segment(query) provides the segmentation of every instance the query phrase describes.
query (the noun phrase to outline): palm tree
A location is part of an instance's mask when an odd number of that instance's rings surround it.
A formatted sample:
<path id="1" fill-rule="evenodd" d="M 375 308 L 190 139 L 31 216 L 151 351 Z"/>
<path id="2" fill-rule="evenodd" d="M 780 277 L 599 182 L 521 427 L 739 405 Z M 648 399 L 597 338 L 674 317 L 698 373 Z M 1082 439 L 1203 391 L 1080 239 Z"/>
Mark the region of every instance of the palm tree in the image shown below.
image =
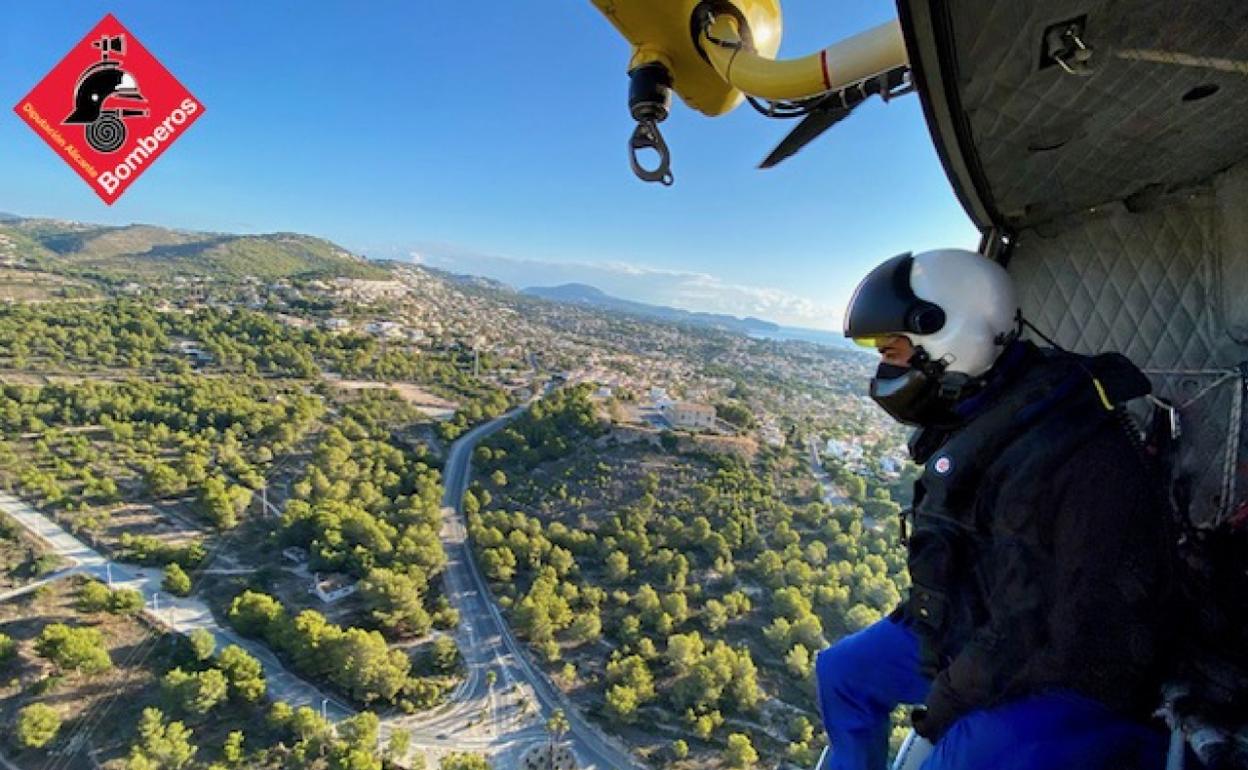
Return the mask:
<path id="1" fill-rule="evenodd" d="M 550 736 L 548 747 L 549 766 L 550 770 L 555 770 L 555 746 L 570 729 L 570 724 L 565 713 L 562 709 L 556 709 L 546 723 L 545 727 Z"/>

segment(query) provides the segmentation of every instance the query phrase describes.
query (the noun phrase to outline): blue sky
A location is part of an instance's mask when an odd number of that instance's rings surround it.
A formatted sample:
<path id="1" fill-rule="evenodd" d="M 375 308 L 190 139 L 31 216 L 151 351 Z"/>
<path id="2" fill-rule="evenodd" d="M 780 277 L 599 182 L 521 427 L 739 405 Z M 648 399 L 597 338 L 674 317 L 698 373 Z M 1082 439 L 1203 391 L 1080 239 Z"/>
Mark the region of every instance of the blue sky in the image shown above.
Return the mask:
<path id="1" fill-rule="evenodd" d="M 632 128 L 626 107 L 628 45 L 588 1 L 458 3 L 364 2 L 58 2 L 13 4 L 0 31 L 1 158 L 0 211 L 119 224 L 132 222 L 229 232 L 295 231 L 321 235 L 368 255 L 419 259 L 431 265 L 496 277 L 519 286 L 580 280 L 627 298 L 775 320 L 793 325 L 839 329 L 841 309 L 858 278 L 876 263 L 900 251 L 976 244 L 976 234 L 955 200 L 933 151 L 916 96 L 869 105 L 777 169 L 754 168 L 792 124 L 758 117 L 747 105 L 722 118 L 709 119 L 679 104 L 662 128 L 673 153 L 674 188 L 643 184 L 628 169 L 625 142 Z M 111 10 L 206 106 L 206 115 L 113 206 L 108 208 L 9 110 L 99 18 Z M 805 54 L 896 14 L 890 2 L 787 0 L 782 57 Z"/>

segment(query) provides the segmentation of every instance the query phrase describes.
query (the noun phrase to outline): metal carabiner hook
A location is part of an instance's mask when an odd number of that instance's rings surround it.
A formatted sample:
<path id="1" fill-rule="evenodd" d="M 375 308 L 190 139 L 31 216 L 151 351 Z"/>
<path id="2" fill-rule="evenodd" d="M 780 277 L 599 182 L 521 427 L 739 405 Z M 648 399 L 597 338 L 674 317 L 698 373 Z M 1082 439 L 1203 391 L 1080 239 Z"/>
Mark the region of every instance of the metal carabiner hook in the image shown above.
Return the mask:
<path id="1" fill-rule="evenodd" d="M 629 141 L 630 161 L 633 171 L 638 178 L 647 182 L 659 182 L 666 186 L 672 185 L 674 179 L 670 169 L 670 152 L 658 128 L 657 123 L 652 120 L 639 121 Z M 658 167 L 648 170 L 639 161 L 638 150 L 654 149 L 659 155 Z"/>

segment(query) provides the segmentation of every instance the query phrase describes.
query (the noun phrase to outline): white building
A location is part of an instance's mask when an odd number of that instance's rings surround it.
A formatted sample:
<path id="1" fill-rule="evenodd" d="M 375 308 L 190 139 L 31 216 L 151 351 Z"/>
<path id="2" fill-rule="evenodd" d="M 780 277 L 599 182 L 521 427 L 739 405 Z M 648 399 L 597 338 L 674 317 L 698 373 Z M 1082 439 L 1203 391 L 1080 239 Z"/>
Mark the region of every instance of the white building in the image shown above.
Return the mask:
<path id="1" fill-rule="evenodd" d="M 357 582 L 349 576 L 338 573 L 333 573 L 323 576 L 318 573 L 314 576 L 312 588 L 308 591 L 314 594 L 323 602 L 327 604 L 335 602 L 353 594 L 357 591 Z"/>
<path id="2" fill-rule="evenodd" d="M 675 427 L 689 429 L 713 429 L 716 424 L 716 411 L 712 405 L 681 401 L 671 403 L 662 410 L 665 418 Z"/>
<path id="3" fill-rule="evenodd" d="M 841 461 L 858 460 L 863 457 L 863 452 L 862 447 L 856 444 L 840 441 L 836 439 L 829 439 L 826 446 L 825 453 Z"/>

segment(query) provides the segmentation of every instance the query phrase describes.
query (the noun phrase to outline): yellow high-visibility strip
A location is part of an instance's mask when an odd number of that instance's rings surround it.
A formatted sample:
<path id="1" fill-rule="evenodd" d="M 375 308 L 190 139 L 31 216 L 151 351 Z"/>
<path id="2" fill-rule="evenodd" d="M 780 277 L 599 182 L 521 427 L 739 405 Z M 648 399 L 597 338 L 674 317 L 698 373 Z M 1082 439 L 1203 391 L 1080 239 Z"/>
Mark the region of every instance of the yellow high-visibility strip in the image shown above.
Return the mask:
<path id="1" fill-rule="evenodd" d="M 1092 382 L 1099 396 L 1103 406 L 1108 411 L 1113 411 L 1114 407 L 1108 398 L 1107 394 L 1101 382 L 1096 377 L 1092 377 Z"/>

